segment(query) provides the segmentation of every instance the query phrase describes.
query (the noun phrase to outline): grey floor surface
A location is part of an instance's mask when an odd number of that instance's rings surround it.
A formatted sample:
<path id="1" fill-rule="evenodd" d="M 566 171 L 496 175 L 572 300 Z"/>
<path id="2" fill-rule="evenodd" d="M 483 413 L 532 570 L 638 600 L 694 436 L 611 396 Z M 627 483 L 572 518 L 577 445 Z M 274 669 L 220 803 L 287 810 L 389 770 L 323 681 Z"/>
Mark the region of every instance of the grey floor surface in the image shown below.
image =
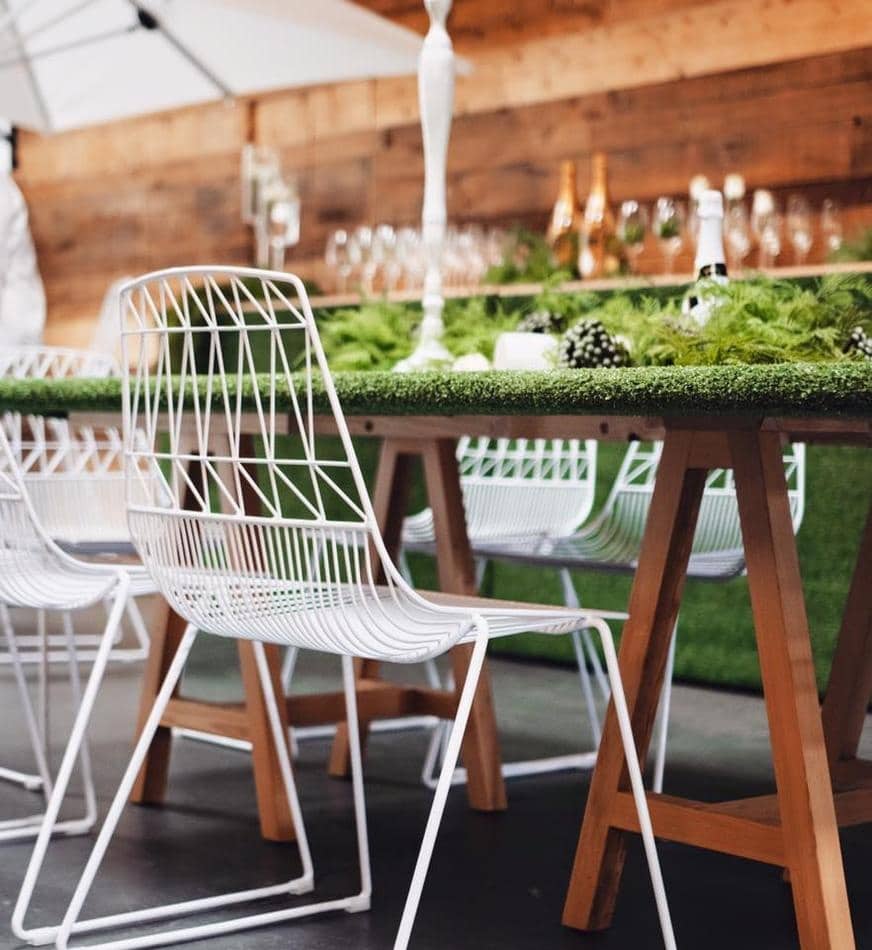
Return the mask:
<path id="1" fill-rule="evenodd" d="M 511 781 L 509 811 L 496 816 L 469 812 L 461 789 L 452 792 L 413 939 L 413 948 L 499 950 L 654 948 L 660 945 L 654 906 L 640 847 L 633 844 L 613 926 L 606 934 L 586 935 L 561 927 L 560 916 L 590 775 L 568 773 Z M 175 742 L 169 798 L 164 808 L 128 808 L 88 907 L 93 914 L 279 881 L 299 872 L 295 846 L 268 844 L 259 839 L 249 763 L 245 754 L 186 741 Z M 201 942 L 205 950 L 372 950 L 391 947 L 431 797 L 417 780 L 426 743 L 424 734 L 375 735 L 367 759 L 367 791 L 375 890 L 370 914 L 336 915 Z M 694 950 L 780 950 L 797 946 L 790 893 L 777 869 L 664 842 L 661 855 L 680 946 Z M 666 791 L 707 800 L 767 792 L 772 783 L 763 705 L 759 698 L 681 686 L 675 692 Z M 499 661 L 492 664 L 506 758 L 571 751 L 590 742 L 573 673 L 565 669 Z M 297 772 L 316 866 L 317 895 L 342 896 L 356 888 L 349 787 L 325 776 L 326 741 L 311 741 L 303 745 Z M 124 763 L 138 695 L 140 667 L 113 668 L 99 700 L 93 733 L 101 805 L 105 808 Z M 88 852 L 90 839 L 70 839 L 55 843 L 33 909 L 33 923 L 52 923 L 61 914 L 76 874 Z M 855 827 L 842 834 L 850 894 L 859 947 L 872 947 L 872 876 L 868 872 L 872 833 Z M 238 692 L 229 645 L 208 640 L 193 658 L 185 690 L 201 695 L 231 697 Z M 31 768 L 10 674 L 0 669 L 0 708 L 4 712 L 0 765 Z M 18 947 L 6 926 L 30 850 L 27 844 L 5 844 L 0 865 L 0 948 Z M 308 658 L 301 667 L 300 690 L 338 682 L 338 663 L 324 658 Z M 0 817 L 14 817 L 32 812 L 36 798 L 0 782 Z M 59 672 L 55 674 L 53 720 L 59 741 L 69 713 L 68 698 Z"/>

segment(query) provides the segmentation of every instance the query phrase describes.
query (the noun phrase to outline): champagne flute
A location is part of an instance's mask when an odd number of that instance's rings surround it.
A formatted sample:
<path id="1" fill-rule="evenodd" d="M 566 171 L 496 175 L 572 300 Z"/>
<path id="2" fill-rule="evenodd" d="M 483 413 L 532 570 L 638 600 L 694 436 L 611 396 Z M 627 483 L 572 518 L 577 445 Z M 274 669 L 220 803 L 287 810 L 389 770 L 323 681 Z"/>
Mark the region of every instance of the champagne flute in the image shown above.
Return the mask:
<path id="1" fill-rule="evenodd" d="M 352 261 L 349 251 L 349 236 L 347 231 L 343 229 L 337 229 L 329 236 L 325 252 L 325 263 L 335 277 L 338 291 L 343 294 L 347 291 L 348 281 L 353 269 Z"/>
<path id="2" fill-rule="evenodd" d="M 765 189 L 756 189 L 752 200 L 751 229 L 758 241 L 758 266 L 762 268 L 772 267 L 781 250 L 781 221 L 772 192 Z"/>
<path id="3" fill-rule="evenodd" d="M 821 229 L 828 254 L 835 253 L 841 248 L 843 241 L 843 230 L 840 207 L 837 201 L 828 198 L 823 201 L 821 213 Z"/>
<path id="4" fill-rule="evenodd" d="M 810 207 L 808 202 L 803 196 L 795 194 L 789 196 L 787 204 L 787 230 L 794 252 L 795 263 L 800 266 L 807 257 L 813 243 L 812 218 Z"/>
<path id="5" fill-rule="evenodd" d="M 684 244 L 684 233 L 686 217 L 683 202 L 662 195 L 656 200 L 653 225 L 653 232 L 659 243 L 661 252 L 664 258 L 665 272 L 668 276 L 674 273 L 674 263 Z"/>
<path id="6" fill-rule="evenodd" d="M 752 244 L 751 228 L 747 212 L 743 204 L 737 202 L 727 209 L 724 225 L 726 249 L 729 256 L 729 263 L 730 269 L 739 272 L 743 267 L 744 260 L 750 252 Z"/>
<path id="7" fill-rule="evenodd" d="M 262 211 L 261 215 L 268 245 L 268 265 L 270 269 L 284 271 L 286 248 L 298 244 L 300 237 L 300 200 L 295 182 L 289 182 L 277 177 L 268 183 L 262 190 Z"/>
<path id="8" fill-rule="evenodd" d="M 621 203 L 618 222 L 618 237 L 625 248 L 629 259 L 631 271 L 635 273 L 637 269 L 636 262 L 644 247 L 645 237 L 648 225 L 648 214 L 646 208 L 634 200 L 628 200 Z"/>

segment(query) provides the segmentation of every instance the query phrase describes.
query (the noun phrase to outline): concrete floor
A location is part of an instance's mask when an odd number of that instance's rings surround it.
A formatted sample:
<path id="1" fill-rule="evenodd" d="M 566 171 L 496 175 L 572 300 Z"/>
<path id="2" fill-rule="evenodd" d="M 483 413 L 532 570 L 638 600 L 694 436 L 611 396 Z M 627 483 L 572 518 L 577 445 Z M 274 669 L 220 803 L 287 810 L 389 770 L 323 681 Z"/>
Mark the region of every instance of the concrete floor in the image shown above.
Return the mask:
<path id="1" fill-rule="evenodd" d="M 605 934 L 585 935 L 561 927 L 560 915 L 590 775 L 563 774 L 511 781 L 509 812 L 498 815 L 473 814 L 466 807 L 462 790 L 452 792 L 416 927 L 413 947 L 424 948 L 641 950 L 660 946 L 654 905 L 639 845 L 632 846 L 613 927 Z M 249 764 L 246 754 L 177 740 L 166 808 L 128 808 L 87 908 L 91 913 L 103 913 L 283 880 L 299 872 L 295 846 L 267 844 L 259 839 Z M 295 946 L 312 950 L 382 950 L 392 944 L 431 796 L 416 781 L 427 739 L 421 734 L 375 735 L 367 760 L 367 794 L 375 889 L 371 913 L 329 916 L 207 941 L 201 945 L 218 950 L 270 950 Z M 778 950 L 797 946 L 790 893 L 777 869 L 664 842 L 661 855 L 680 947 L 696 950 Z M 712 800 L 769 791 L 772 781 L 762 700 L 758 698 L 686 687 L 676 688 L 666 791 Z M 506 758 L 568 751 L 590 743 L 572 671 L 497 660 L 492 666 Z M 314 858 L 318 896 L 350 894 L 356 886 L 348 785 L 325 778 L 326 741 L 305 743 L 297 770 Z M 104 808 L 120 773 L 131 735 L 140 668 L 114 668 L 97 708 L 93 738 L 101 803 Z M 91 839 L 57 841 L 33 908 L 33 923 L 57 921 Z M 867 873 L 872 833 L 855 827 L 842 835 L 858 946 L 872 948 L 872 876 Z M 226 697 L 238 692 L 229 645 L 202 637 L 185 686 L 188 693 Z M 5 721 L 0 762 L 8 767 L 31 768 L 10 675 L 0 671 L 0 705 Z M 6 844 L 0 864 L 0 918 L 8 920 L 29 853 L 27 844 Z M 300 689 L 339 681 L 336 660 L 308 657 L 301 667 Z M 13 817 L 34 810 L 35 797 L 0 783 L 0 816 Z M 53 709 L 58 744 L 69 712 L 62 678 L 58 674 Z M 0 948 L 18 946 L 2 923 Z"/>

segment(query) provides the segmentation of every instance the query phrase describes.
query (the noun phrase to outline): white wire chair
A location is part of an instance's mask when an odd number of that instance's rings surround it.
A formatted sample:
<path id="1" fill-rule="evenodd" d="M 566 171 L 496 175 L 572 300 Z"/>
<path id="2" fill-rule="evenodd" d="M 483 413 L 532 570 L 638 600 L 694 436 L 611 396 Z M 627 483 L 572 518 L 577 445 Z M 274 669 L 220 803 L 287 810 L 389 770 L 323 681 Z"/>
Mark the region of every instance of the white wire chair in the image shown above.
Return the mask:
<path id="1" fill-rule="evenodd" d="M 533 545 L 506 539 L 476 544 L 476 554 L 493 559 L 557 569 L 560 573 L 567 606 L 579 607 L 579 600 L 570 570 L 585 570 L 609 572 L 633 572 L 636 567 L 662 449 L 661 442 L 637 442 L 629 446 L 604 507 L 591 523 L 568 535 L 539 538 Z M 705 581 L 725 581 L 745 573 L 745 561 L 733 474 L 732 469 L 716 469 L 709 473 L 702 498 L 687 577 Z M 806 456 L 804 444 L 798 443 L 784 447 L 784 465 L 794 532 L 798 531 L 804 515 Z M 661 791 L 663 785 L 675 643 L 674 632 L 665 677 L 653 778 L 653 790 Z"/>
<path id="2" fill-rule="evenodd" d="M 457 453 L 468 533 L 474 552 L 489 544 L 507 542 L 523 546 L 544 537 L 562 537 L 570 534 L 586 521 L 593 506 L 596 487 L 597 442 L 593 440 L 561 439 L 493 439 L 486 437 L 462 437 L 458 442 Z M 608 696 L 607 679 L 588 630 L 573 631 L 571 635 L 581 691 L 591 731 L 592 751 L 503 763 L 504 777 L 526 776 L 567 769 L 590 769 L 595 763 L 601 728 L 588 665 L 593 671 L 601 692 Z M 436 553 L 432 509 L 426 508 L 404 520 L 400 566 L 408 580 L 412 579 L 407 553 Z M 421 773 L 424 784 L 434 788 L 439 756 L 447 737 L 447 728 L 434 730 Z M 489 559 L 480 554 L 476 558 L 476 582 L 479 587 Z M 425 672 L 433 685 L 439 686 L 439 673 L 432 661 Z M 460 784 L 466 780 L 465 769 L 458 769 L 453 781 Z"/>
<path id="3" fill-rule="evenodd" d="M 24 478 L 30 499 L 45 531 L 60 545 L 78 555 L 124 555 L 133 553 L 126 521 L 123 473 L 120 466 L 121 436 L 118 428 L 71 425 L 66 419 L 5 412 L 1 421 Z M 116 361 L 107 354 L 69 348 L 45 346 L 0 347 L 0 377 L 40 379 L 77 377 L 106 378 L 120 375 Z M 131 598 L 125 610 L 135 642 L 132 646 L 115 645 L 112 661 L 137 661 L 145 658 L 148 648 L 148 632 L 135 599 L 155 593 L 154 584 L 143 569 L 130 564 Z M 18 635 L 19 654 L 25 663 L 64 662 L 66 655 L 63 638 L 45 635 L 45 618 L 43 612 L 37 616 L 38 635 Z M 100 637 L 75 634 L 79 659 L 93 659 Z M 0 663 L 8 662 L 8 656 L 0 653 Z"/>
<path id="4" fill-rule="evenodd" d="M 42 528 L 56 542 L 77 554 L 122 554 L 132 551 L 126 522 L 120 454 L 121 440 L 118 429 L 72 426 L 64 419 L 4 412 L 0 422 Z M 39 726 L 43 736 L 47 731 L 49 695 L 48 665 L 69 662 L 69 639 L 72 635 L 78 660 L 94 660 L 102 637 L 74 630 L 72 612 L 61 613 L 62 634 L 48 633 L 45 609 L 36 610 L 36 634 L 15 632 L 17 656 L 7 649 L 0 650 L 0 665 L 16 663 L 39 667 Z M 0 347 L 0 378 L 30 379 L 81 377 L 100 378 L 120 375 L 112 356 L 70 348 L 35 345 L 31 346 Z M 145 659 L 150 638 L 135 598 L 155 593 L 154 583 L 142 568 L 129 565 L 130 595 L 125 611 L 134 640 L 132 645 L 115 644 L 111 660 L 129 662 Z M 43 777 L 0 766 L 0 778 L 38 792 Z M 120 642 L 123 632 L 120 624 L 116 630 Z"/>
<path id="5" fill-rule="evenodd" d="M 87 833 L 96 821 L 96 802 L 91 765 L 83 734 L 99 680 L 128 595 L 129 579 L 125 572 L 115 568 L 81 562 L 64 553 L 43 531 L 27 496 L 26 488 L 4 430 L 0 426 L 0 621 L 19 693 L 20 701 L 46 804 L 46 813 L 0 822 L 0 841 L 28 838 L 55 833 L 69 835 Z M 64 625 L 73 698 L 80 711 L 73 729 L 65 758 L 54 785 L 49 771 L 46 732 L 40 730 L 26 682 L 17 641 L 9 617 L 10 608 L 26 607 L 35 609 L 61 611 L 67 619 L 71 613 L 101 603 L 110 604 L 101 646 L 87 687 L 83 694 L 71 622 Z M 62 801 L 77 757 L 81 762 L 86 814 L 81 818 L 58 821 L 58 804 Z"/>
<path id="6" fill-rule="evenodd" d="M 125 377 L 125 451 L 130 527 L 137 549 L 169 602 L 189 625 L 144 728 L 60 928 L 43 931 L 65 950 L 72 934 L 176 917 L 268 896 L 308 892 L 314 885 L 313 866 L 263 644 L 268 643 L 341 655 L 350 741 L 360 889 L 350 896 L 103 943 L 116 949 L 174 943 L 333 910 L 362 911 L 369 907 L 371 884 L 352 656 L 402 663 L 420 663 L 466 641 L 475 646 L 396 941 L 396 950 L 408 943 L 489 638 L 532 629 L 561 634 L 586 625 L 601 635 L 666 947 L 675 946 L 643 785 L 610 631 L 602 614 L 438 594 L 421 595 L 408 585 L 387 554 L 338 400 L 302 281 L 291 275 L 237 268 L 212 267 L 162 271 L 129 284 L 121 303 L 134 328 L 124 332 L 125 367 L 133 349 L 136 365 Z M 302 861 L 302 876 L 281 884 L 83 921 L 78 918 L 141 764 L 198 631 L 252 641 Z M 316 387 L 319 409 L 333 416 L 342 447 L 340 459 L 320 458 L 315 437 Z M 266 361 L 267 374 L 256 374 L 256 349 Z M 251 426 L 259 432 L 254 447 L 241 433 Z M 295 437 L 284 440 L 278 432 L 289 423 Z M 294 349 L 303 363 L 299 373 L 292 372 Z M 130 436 L 139 429 L 146 434 L 141 448 Z M 17 911 L 12 924 L 20 936 L 21 917 Z M 155 366 L 143 353 L 156 352 Z"/>

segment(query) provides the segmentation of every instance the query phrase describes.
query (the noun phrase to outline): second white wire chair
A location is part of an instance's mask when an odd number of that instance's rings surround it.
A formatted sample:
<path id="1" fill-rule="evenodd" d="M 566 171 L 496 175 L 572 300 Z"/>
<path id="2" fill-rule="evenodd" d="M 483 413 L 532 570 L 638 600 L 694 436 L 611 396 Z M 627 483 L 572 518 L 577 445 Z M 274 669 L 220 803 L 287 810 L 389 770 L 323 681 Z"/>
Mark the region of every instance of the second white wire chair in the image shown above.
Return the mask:
<path id="1" fill-rule="evenodd" d="M 586 522 L 594 503 L 597 468 L 597 444 L 596 440 L 561 439 L 514 439 L 465 436 L 458 440 L 457 458 L 462 488 L 467 531 L 474 551 L 506 541 L 519 546 L 536 545 L 542 537 L 565 537 Z M 592 739 L 592 750 L 536 759 L 503 763 L 503 774 L 507 777 L 527 776 L 568 769 L 591 769 L 595 763 L 601 730 L 589 668 L 593 671 L 601 693 L 608 699 L 608 682 L 588 630 L 579 630 L 570 635 Z M 408 580 L 413 580 L 407 556 L 408 552 L 436 554 L 432 510 L 427 508 L 404 519 L 400 566 Z M 447 729 L 438 729 L 433 733 L 421 773 L 426 786 L 434 788 L 436 767 L 447 736 Z M 480 554 L 476 558 L 476 585 L 480 586 L 489 558 Z M 432 686 L 440 685 L 435 663 L 429 663 L 426 672 Z M 466 780 L 465 769 L 459 768 L 454 780 L 457 784 Z"/>
<path id="2" fill-rule="evenodd" d="M 129 578 L 123 570 L 79 561 L 66 554 L 44 532 L 28 499 L 25 485 L 7 437 L 0 426 L 0 623 L 19 693 L 21 707 L 33 752 L 46 805 L 46 813 L 0 822 L 0 841 L 41 836 L 47 842 L 50 833 L 79 834 L 89 831 L 96 820 L 96 801 L 90 760 L 84 740 L 84 726 L 96 693 L 95 674 L 98 682 L 129 594 Z M 10 608 L 61 611 L 66 619 L 64 630 L 73 699 L 85 719 L 76 718 L 68 748 L 74 754 L 66 756 L 54 784 L 47 763 L 47 735 L 40 729 L 26 682 L 17 639 L 9 619 Z M 108 615 L 99 654 L 86 690 L 82 692 L 70 613 L 101 604 L 108 604 Z M 81 818 L 58 821 L 59 806 L 64 797 L 77 757 L 81 760 L 86 814 Z"/>
<path id="3" fill-rule="evenodd" d="M 142 278 L 125 288 L 122 304 L 133 328 L 125 332 L 126 367 L 134 357 L 137 365 L 125 379 L 125 450 L 130 527 L 137 549 L 169 602 L 189 625 L 140 738 L 55 940 L 63 950 L 73 934 L 164 919 L 280 894 L 297 895 L 314 887 L 313 866 L 263 643 L 329 652 L 341 656 L 351 752 L 360 888 L 346 898 L 283 908 L 101 944 L 119 949 L 173 943 L 334 910 L 359 911 L 369 907 L 371 883 L 352 656 L 402 663 L 420 663 L 464 642 L 475 644 L 395 945 L 396 950 L 407 947 L 489 639 L 526 630 L 563 633 L 585 626 L 600 634 L 666 947 L 675 946 L 654 840 L 611 634 L 603 614 L 414 591 L 387 555 L 325 358 L 304 286 L 293 275 L 216 267 L 169 270 Z M 215 635 L 252 640 L 301 855 L 302 875 L 282 884 L 84 921 L 79 915 L 140 767 L 198 630 Z M 315 436 L 315 410 L 332 417 L 343 448 L 339 458 L 321 458 Z M 293 374 L 290 350 L 302 353 L 303 370 Z M 257 348 L 269 369 L 262 377 L 255 372 Z M 141 429 L 146 435 L 142 447 L 131 441 L 131 433 Z M 289 424 L 295 439 L 286 441 L 278 433 Z M 256 432 L 254 451 L 242 431 Z"/>

